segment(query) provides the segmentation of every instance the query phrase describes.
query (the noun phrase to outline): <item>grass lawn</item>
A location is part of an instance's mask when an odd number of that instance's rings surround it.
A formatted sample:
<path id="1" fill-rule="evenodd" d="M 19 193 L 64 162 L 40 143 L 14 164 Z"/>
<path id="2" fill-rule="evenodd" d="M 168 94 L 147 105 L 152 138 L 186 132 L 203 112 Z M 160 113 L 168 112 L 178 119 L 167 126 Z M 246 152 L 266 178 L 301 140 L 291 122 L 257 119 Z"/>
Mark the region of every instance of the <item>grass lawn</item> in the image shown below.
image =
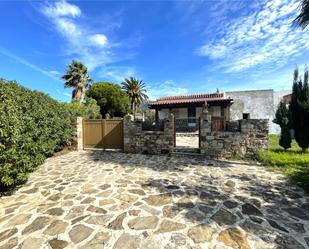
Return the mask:
<path id="1" fill-rule="evenodd" d="M 291 148 L 286 151 L 281 147 L 279 145 L 279 136 L 274 135 L 270 135 L 269 142 L 269 150 L 264 152 L 259 152 L 257 156 L 258 160 L 266 166 L 273 170 L 282 172 L 283 174 L 287 176 L 293 181 L 303 188 L 309 193 L 309 153 L 304 153 L 306 154 L 301 153 L 301 149 L 293 139 Z"/>

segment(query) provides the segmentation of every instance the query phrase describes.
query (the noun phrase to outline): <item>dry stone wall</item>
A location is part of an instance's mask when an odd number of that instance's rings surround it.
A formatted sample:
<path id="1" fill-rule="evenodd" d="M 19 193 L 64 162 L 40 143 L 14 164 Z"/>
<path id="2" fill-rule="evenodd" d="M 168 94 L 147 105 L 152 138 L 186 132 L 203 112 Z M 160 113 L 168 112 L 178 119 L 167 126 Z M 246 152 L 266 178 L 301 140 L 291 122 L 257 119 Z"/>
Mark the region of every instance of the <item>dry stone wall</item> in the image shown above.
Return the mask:
<path id="1" fill-rule="evenodd" d="M 240 120 L 240 131 L 231 131 L 217 132 L 211 131 L 211 115 L 203 113 L 201 117 L 200 143 L 200 147 L 201 153 L 210 158 L 229 158 L 234 157 L 249 158 L 253 156 L 258 150 L 266 150 L 268 147 L 268 119 L 258 119 Z"/>
<path id="2" fill-rule="evenodd" d="M 142 123 L 133 121 L 133 117 L 131 115 L 127 115 L 124 119 L 124 152 L 129 153 L 155 154 L 167 154 L 172 152 L 174 147 L 175 140 L 174 127 L 174 118 L 172 114 L 166 119 L 164 121 L 164 131 L 146 131 L 142 130 Z"/>

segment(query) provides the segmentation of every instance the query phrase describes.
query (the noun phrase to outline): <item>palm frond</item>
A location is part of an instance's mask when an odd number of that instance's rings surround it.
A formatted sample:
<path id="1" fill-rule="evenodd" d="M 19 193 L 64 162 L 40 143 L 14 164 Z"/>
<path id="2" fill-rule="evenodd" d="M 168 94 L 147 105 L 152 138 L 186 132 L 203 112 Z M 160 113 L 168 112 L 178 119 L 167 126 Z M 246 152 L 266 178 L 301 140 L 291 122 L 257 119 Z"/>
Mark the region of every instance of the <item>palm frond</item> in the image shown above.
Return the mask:
<path id="1" fill-rule="evenodd" d="M 294 19 L 293 24 L 300 28 L 305 29 L 309 23 L 309 0 L 302 0 L 299 7 L 300 11 L 299 15 Z"/>
<path id="2" fill-rule="evenodd" d="M 65 80 L 64 88 L 74 88 L 72 96 L 74 100 L 75 99 L 81 100 L 82 99 L 84 95 L 85 89 L 87 89 L 92 81 L 87 71 L 88 70 L 86 66 L 84 65 L 79 61 L 73 60 L 68 66 L 66 72 L 61 78 Z"/>

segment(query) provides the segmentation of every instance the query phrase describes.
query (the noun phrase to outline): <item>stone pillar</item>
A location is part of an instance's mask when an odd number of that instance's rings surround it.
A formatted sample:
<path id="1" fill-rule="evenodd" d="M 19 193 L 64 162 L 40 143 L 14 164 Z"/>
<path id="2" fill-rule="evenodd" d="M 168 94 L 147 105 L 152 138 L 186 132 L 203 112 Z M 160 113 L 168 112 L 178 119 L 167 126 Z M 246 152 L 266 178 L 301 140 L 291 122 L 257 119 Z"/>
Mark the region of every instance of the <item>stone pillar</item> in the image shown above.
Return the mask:
<path id="1" fill-rule="evenodd" d="M 201 113 L 200 118 L 200 131 L 202 136 L 206 136 L 207 133 L 211 132 L 211 115 L 208 113 Z"/>
<path id="2" fill-rule="evenodd" d="M 81 117 L 77 117 L 77 130 L 76 128 L 77 132 L 77 150 L 79 151 L 83 150 L 83 118 Z"/>
<path id="3" fill-rule="evenodd" d="M 210 141 L 207 141 L 207 137 L 211 137 L 211 115 L 208 113 L 202 112 L 200 116 L 200 131 L 199 136 L 200 150 L 201 154 L 207 154 L 209 150 Z"/>
<path id="4" fill-rule="evenodd" d="M 174 116 L 173 114 L 169 114 L 169 116 L 166 120 L 165 118 L 164 127 L 164 131 L 168 131 L 166 132 L 170 133 L 174 132 Z"/>
<path id="5" fill-rule="evenodd" d="M 134 119 L 133 115 L 126 115 L 123 119 L 123 126 L 124 144 L 124 152 L 127 153 L 135 153 L 135 133 L 139 131 L 139 127 L 137 127 L 135 122 L 133 121 Z M 140 129 L 141 131 L 141 126 Z"/>
<path id="6" fill-rule="evenodd" d="M 173 114 L 169 114 L 169 116 L 164 122 L 164 135 L 166 140 L 168 140 L 169 146 L 169 150 L 170 154 L 172 152 L 174 147 L 175 147 L 175 123 L 174 116 Z"/>

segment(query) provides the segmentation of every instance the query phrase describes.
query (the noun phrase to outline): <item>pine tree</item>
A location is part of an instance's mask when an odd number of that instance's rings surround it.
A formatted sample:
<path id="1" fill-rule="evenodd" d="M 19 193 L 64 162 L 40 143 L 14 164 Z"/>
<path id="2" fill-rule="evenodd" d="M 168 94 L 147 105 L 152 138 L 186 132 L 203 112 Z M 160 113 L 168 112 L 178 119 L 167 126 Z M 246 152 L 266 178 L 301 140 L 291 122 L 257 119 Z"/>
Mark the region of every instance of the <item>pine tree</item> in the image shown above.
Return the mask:
<path id="1" fill-rule="evenodd" d="M 291 125 L 295 132 L 295 139 L 300 147 L 301 147 L 304 153 L 309 146 L 309 88 L 308 84 L 309 74 L 308 69 L 306 66 L 304 76 L 304 82 L 299 76 L 298 69 L 295 69 L 294 74 L 294 79 L 292 93 L 292 98 L 290 106 L 291 118 Z"/>
<path id="2" fill-rule="evenodd" d="M 286 105 L 282 102 L 281 101 L 276 112 L 275 119 L 273 122 L 279 125 L 281 129 L 281 134 L 279 142 L 279 145 L 285 149 L 286 150 L 291 147 L 291 143 L 290 126 L 290 114 L 289 110 Z"/>

